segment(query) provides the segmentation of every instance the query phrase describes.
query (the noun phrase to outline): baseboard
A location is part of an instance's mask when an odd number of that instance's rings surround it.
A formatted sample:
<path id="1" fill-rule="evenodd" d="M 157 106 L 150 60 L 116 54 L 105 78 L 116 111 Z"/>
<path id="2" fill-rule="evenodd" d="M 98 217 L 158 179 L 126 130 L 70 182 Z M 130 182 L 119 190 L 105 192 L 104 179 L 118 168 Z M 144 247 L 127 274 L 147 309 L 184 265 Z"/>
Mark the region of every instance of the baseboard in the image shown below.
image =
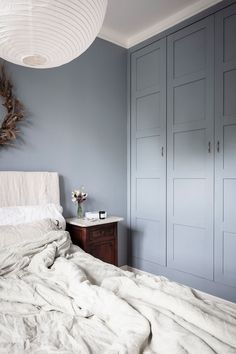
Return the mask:
<path id="1" fill-rule="evenodd" d="M 232 302 L 224 299 L 205 292 L 201 291 L 197 289 L 193 289 L 195 290 L 204 298 L 210 300 L 223 303 L 230 304 L 231 306 L 234 305 L 235 307 L 235 303 Z M 157 276 L 158 275 L 149 272 L 143 271 L 139 269 L 132 267 L 131 267 L 127 265 L 122 265 L 124 266 L 119 267 L 123 270 L 132 272 L 136 274 L 143 275 L 153 276 Z"/>

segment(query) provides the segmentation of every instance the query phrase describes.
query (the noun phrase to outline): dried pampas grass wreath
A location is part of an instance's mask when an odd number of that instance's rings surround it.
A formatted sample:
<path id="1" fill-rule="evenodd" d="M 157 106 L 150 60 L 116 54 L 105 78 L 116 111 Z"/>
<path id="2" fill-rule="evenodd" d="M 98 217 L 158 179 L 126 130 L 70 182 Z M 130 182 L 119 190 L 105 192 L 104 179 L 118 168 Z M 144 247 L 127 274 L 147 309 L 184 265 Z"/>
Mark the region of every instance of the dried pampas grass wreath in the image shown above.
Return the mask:
<path id="1" fill-rule="evenodd" d="M 23 120 L 25 116 L 23 104 L 15 96 L 13 92 L 13 85 L 10 79 L 7 77 L 4 65 L 0 66 L 0 95 L 2 98 L 3 103 L 2 104 L 5 108 L 6 112 L 5 116 L 1 119 L 2 123 L 0 126 L 0 147 L 6 145 L 10 145 L 12 140 L 14 140 L 19 132 L 17 125 L 18 122 Z"/>

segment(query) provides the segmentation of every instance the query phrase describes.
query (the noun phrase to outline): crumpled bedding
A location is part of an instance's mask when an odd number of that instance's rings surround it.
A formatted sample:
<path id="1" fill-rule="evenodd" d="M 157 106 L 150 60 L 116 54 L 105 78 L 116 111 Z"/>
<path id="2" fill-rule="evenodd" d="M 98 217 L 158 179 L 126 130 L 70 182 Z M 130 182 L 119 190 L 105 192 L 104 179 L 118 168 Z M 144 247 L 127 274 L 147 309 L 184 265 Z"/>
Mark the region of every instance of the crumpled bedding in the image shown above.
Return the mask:
<path id="1" fill-rule="evenodd" d="M 236 305 L 206 300 L 190 288 L 171 282 L 164 278 L 133 274 L 102 262 L 72 245 L 69 234 L 64 231 L 51 231 L 35 242 L 22 242 L 13 247 L 0 250 L 0 353 L 32 353 L 36 354 L 57 353 L 135 354 L 142 353 L 171 354 L 236 353 Z"/>

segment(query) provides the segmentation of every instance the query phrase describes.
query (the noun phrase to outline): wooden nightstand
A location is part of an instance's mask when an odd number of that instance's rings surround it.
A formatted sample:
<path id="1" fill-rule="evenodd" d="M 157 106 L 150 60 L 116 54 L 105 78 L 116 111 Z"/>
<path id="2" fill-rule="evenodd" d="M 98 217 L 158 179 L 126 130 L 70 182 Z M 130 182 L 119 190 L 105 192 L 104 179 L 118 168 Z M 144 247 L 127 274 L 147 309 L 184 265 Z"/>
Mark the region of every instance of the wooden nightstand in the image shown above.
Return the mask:
<path id="1" fill-rule="evenodd" d="M 71 218 L 66 220 L 67 226 L 66 228 L 69 232 L 71 236 L 72 242 L 82 248 L 86 252 L 103 261 L 117 266 L 117 226 L 118 222 L 124 219 L 117 217 L 109 217 L 103 220 L 90 221 L 85 219 Z"/>

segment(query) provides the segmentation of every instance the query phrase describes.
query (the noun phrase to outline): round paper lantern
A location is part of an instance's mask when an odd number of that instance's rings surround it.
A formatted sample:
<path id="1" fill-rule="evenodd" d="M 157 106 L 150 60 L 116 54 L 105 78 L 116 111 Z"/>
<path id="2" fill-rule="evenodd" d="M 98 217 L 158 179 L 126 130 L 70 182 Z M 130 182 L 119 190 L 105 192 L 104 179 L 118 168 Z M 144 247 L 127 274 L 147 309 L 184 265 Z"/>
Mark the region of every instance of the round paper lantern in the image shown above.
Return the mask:
<path id="1" fill-rule="evenodd" d="M 89 47 L 96 37 L 100 30 L 104 19 L 107 5 L 107 0 L 0 0 L 0 57 L 10 62 L 24 66 L 38 68 L 47 68 L 56 67 L 69 62 L 79 56 Z"/>

